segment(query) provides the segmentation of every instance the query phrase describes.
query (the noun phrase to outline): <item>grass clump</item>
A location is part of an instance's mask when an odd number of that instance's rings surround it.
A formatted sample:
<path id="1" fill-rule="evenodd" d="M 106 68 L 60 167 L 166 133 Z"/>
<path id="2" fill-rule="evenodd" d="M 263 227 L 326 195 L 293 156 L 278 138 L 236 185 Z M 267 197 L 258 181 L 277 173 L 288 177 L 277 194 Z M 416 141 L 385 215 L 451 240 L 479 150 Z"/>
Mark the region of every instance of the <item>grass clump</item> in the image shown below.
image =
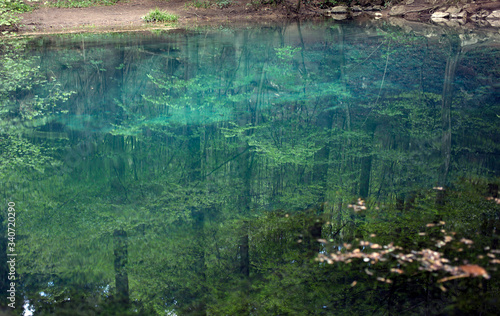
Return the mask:
<path id="1" fill-rule="evenodd" d="M 157 8 L 153 10 L 152 10 L 146 15 L 143 18 L 144 21 L 149 22 L 175 22 L 178 20 L 178 16 L 174 14 L 166 13 L 168 12 L 161 11 Z"/>

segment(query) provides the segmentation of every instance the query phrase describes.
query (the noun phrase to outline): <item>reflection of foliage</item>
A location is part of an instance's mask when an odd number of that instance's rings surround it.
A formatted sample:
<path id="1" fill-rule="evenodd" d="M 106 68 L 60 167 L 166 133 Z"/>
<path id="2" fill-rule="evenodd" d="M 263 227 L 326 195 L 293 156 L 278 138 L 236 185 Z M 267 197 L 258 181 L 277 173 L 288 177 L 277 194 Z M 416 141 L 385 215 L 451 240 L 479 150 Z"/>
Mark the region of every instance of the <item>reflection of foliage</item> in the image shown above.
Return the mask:
<path id="1" fill-rule="evenodd" d="M 25 167 L 43 172 L 48 163 L 56 164 L 46 155 L 48 151 L 41 148 L 24 138 L 25 134 L 34 127 L 44 124 L 49 116 L 67 112 L 60 107 L 75 92 L 66 92 L 62 90 L 61 85 L 53 78 L 48 79 L 41 73 L 38 58 L 34 57 L 26 57 L 25 50 L 26 40 L 15 40 L 1 43 L 0 84 L 0 135 L 2 150 L 2 163 L 0 168 L 4 173 L 11 168 L 18 171 Z"/>
<path id="2" fill-rule="evenodd" d="M 296 53 L 302 49 L 300 47 L 294 48 L 290 47 L 292 46 L 287 46 L 285 47 L 279 48 L 275 48 L 276 54 L 278 58 L 284 60 L 288 60 L 292 59 L 295 54 Z"/>
<path id="3" fill-rule="evenodd" d="M 39 60 L 35 57 L 25 58 L 24 53 L 26 42 L 22 41 L 5 42 L 2 48 L 3 53 L 1 58 L 2 60 L 0 71 L 0 89 L 1 107 L 0 114 L 3 114 L 5 118 L 14 118 L 18 117 L 22 120 L 29 120 L 48 114 L 65 113 L 57 108 L 70 97 L 74 92 L 66 92 L 62 91 L 61 86 L 54 77 L 48 79 L 40 73 Z"/>
<path id="4" fill-rule="evenodd" d="M 486 295 L 496 294 L 498 282 L 491 251 L 481 251 L 497 242 L 498 206 L 483 197 L 485 183 L 467 185 L 453 180 L 466 168 L 478 167 L 495 171 L 496 165 L 483 166 L 486 159 L 462 165 L 456 157 L 452 185 L 436 207 L 437 195 L 433 189 L 441 161 L 440 143 L 441 129 L 440 95 L 415 88 L 412 71 L 395 72 L 409 77 L 390 79 L 395 82 L 385 94 L 368 84 L 377 81 L 386 58 L 377 59 L 379 42 L 346 49 L 356 62 L 372 58 L 349 69 L 339 61 L 335 42 L 325 36 L 325 43 L 295 48 L 284 43 L 281 48 L 262 47 L 258 31 L 230 31 L 231 42 L 219 33 L 205 32 L 199 36 L 155 33 L 151 42 L 130 45 L 123 49 L 94 48 L 77 37 L 77 51 L 59 50 L 53 54 L 59 62 L 42 64 L 59 80 L 46 79 L 36 67 L 40 60 L 22 55 L 5 64 L 22 76 L 3 72 L 2 91 L 2 120 L 30 122 L 37 126 L 52 113 L 62 112 L 63 91 L 74 86 L 85 87 L 68 106 L 76 122 L 63 126 L 72 129 L 66 141 L 29 140 L 6 133 L 4 147 L 20 153 L 5 159 L 46 173 L 29 176 L 40 184 L 14 194 L 26 211 L 17 218 L 25 236 L 19 245 L 25 254 L 19 271 L 22 276 L 33 274 L 44 276 L 40 290 L 48 293 L 47 299 L 39 298 L 39 290 L 29 294 L 42 306 L 59 303 L 65 295 L 76 296 L 70 289 L 69 278 L 81 287 L 88 297 L 109 302 L 115 289 L 113 235 L 116 230 L 127 231 L 128 241 L 130 297 L 134 308 L 144 315 L 193 314 L 199 311 L 216 315 L 341 314 L 437 314 L 448 306 L 456 307 L 463 283 L 476 292 L 480 278 L 456 278 L 457 286 L 443 282 L 449 291 L 442 294 L 437 280 L 478 272 L 469 265 L 484 267 L 490 277 Z M 454 149 L 472 152 L 480 149 L 489 160 L 494 154 L 497 109 L 479 112 L 463 99 L 452 114 Z M 89 140 L 89 131 L 76 126 L 98 120 L 113 124 L 114 131 L 91 139 L 87 153 L 79 156 L 69 172 L 58 176 L 49 170 L 50 156 L 60 157 L 65 148 L 74 148 L 81 139 Z M 359 257 L 346 265 L 319 263 L 312 260 L 319 254 L 350 255 L 349 243 Z M 358 198 L 361 184 L 367 186 L 366 201 L 346 207 Z M 391 60 L 404 61 L 397 45 L 392 43 Z M 474 247 L 457 248 L 462 238 L 473 239 Z M 21 112 L 19 99 L 37 110 Z M 380 250 L 395 249 L 384 256 L 387 260 L 381 261 Z M 447 222 L 444 226 L 426 227 L 427 223 Z M 468 143 L 460 140 L 476 137 L 482 140 Z M 0 164 L 1 171 L 11 168 L 7 163 Z M 474 292 L 465 302 L 479 298 Z M 471 174 L 485 175 L 484 169 Z M 433 255 L 436 266 L 427 260 Z M 368 85 L 359 78 L 366 75 Z M 46 285 L 55 280 L 53 289 Z"/>
<path id="5" fill-rule="evenodd" d="M 24 171 L 35 170 L 43 172 L 46 167 L 53 162 L 52 158 L 46 155 L 44 155 L 40 148 L 24 139 L 13 136 L 0 137 L 0 152 L 2 152 L 0 164 L 0 172 L 3 176 L 9 170 L 15 170 L 19 171 L 23 168 L 29 168 Z"/>

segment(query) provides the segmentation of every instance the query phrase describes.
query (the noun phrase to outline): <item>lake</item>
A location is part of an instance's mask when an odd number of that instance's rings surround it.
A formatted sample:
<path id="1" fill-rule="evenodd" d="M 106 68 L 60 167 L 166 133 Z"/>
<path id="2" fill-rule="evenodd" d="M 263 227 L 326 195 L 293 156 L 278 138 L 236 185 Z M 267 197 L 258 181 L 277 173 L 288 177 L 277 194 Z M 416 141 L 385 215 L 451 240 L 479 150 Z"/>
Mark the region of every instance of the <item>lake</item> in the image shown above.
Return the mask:
<path id="1" fill-rule="evenodd" d="M 221 26 L 133 33 L 71 34 L 0 40 L 0 188 L 3 199 L 0 265 L 3 310 L 18 315 L 282 315 L 495 315 L 500 307 L 499 237 L 500 211 L 500 80 L 498 34 L 413 23 L 405 24 L 385 21 L 305 23 L 300 22 L 234 27 Z"/>

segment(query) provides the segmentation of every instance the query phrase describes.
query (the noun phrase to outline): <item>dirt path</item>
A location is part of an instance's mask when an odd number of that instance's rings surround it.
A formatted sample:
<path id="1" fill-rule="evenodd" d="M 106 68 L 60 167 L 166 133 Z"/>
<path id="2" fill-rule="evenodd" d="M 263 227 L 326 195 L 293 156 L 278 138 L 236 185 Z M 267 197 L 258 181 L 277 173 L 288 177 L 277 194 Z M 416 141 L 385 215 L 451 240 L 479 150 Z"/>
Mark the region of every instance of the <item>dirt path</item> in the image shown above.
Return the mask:
<path id="1" fill-rule="evenodd" d="M 287 17 L 286 10 L 273 10 L 263 7 L 257 8 L 248 4 L 250 0 L 235 0 L 231 6 L 222 9 L 218 8 L 200 9 L 192 7 L 186 7 L 187 0 L 172 0 L 168 1 L 152 0 L 125 0 L 111 6 L 106 6 L 83 8 L 62 8 L 44 7 L 22 15 L 23 21 L 19 32 L 24 33 L 66 32 L 77 31 L 137 29 L 147 25 L 141 18 L 151 10 L 157 8 L 179 16 L 178 26 L 201 24 L 220 23 L 225 21 L 236 22 L 255 22 L 265 20 L 269 21 Z"/>
<path id="2" fill-rule="evenodd" d="M 143 22 L 142 17 L 151 10 L 157 8 L 178 15 L 179 19 L 175 27 L 182 27 L 198 25 L 217 24 L 228 22 L 232 24 L 244 24 L 270 22 L 291 18 L 309 19 L 314 18 L 321 18 L 326 13 L 326 9 L 320 9 L 321 0 L 312 0 L 301 6 L 299 14 L 294 11 L 298 0 L 282 0 L 279 6 L 270 6 L 254 5 L 260 1 L 244 0 L 232 0 L 231 5 L 226 8 L 220 8 L 214 5 L 207 9 L 200 9 L 185 5 L 193 2 L 189 0 L 119 0 L 117 5 L 83 8 L 62 9 L 46 6 L 22 15 L 23 19 L 22 24 L 19 30 L 21 34 L 64 33 L 79 32 L 135 30 L 153 27 L 156 25 Z M 449 0 L 403 0 L 397 5 L 398 9 L 408 12 L 404 15 L 405 19 L 417 21 L 429 20 L 431 14 L 435 11 L 443 11 L 450 7 Z M 469 18 L 473 14 L 487 11 L 500 10 L 500 0 L 477 0 L 472 3 L 461 5 Z M 379 14 L 384 18 L 389 17 L 396 6 L 383 9 Z M 375 16 L 374 11 L 363 13 L 367 19 Z M 481 24 L 469 24 L 466 28 L 481 26 Z M 358 3 L 372 0 L 354 0 Z M 157 27 L 165 28 L 164 24 L 158 24 Z M 500 19 L 496 23 L 500 26 Z M 364 18 L 360 16 L 356 18 Z"/>

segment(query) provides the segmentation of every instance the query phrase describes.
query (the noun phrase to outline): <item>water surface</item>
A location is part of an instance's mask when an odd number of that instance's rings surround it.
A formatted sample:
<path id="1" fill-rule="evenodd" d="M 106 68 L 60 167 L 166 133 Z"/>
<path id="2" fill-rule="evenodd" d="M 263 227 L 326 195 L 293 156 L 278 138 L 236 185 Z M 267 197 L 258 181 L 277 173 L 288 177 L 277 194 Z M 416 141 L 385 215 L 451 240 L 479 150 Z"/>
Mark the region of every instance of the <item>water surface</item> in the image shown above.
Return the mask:
<path id="1" fill-rule="evenodd" d="M 2 42 L 0 74 L 0 155 L 1 190 L 6 210 L 8 201 L 16 204 L 15 248 L 2 256 L 5 263 L 16 252 L 16 314 L 28 309 L 35 315 L 245 315 L 494 314 L 499 306 L 498 260 L 500 117 L 498 47 L 482 35 L 429 26 L 413 31 L 382 22 L 364 24 L 288 24 L 239 28 L 206 28 L 150 33 L 51 36 Z M 3 234 L 7 236 L 7 212 L 3 213 Z M 2 291 L 9 289 L 9 280 L 2 278 Z"/>

